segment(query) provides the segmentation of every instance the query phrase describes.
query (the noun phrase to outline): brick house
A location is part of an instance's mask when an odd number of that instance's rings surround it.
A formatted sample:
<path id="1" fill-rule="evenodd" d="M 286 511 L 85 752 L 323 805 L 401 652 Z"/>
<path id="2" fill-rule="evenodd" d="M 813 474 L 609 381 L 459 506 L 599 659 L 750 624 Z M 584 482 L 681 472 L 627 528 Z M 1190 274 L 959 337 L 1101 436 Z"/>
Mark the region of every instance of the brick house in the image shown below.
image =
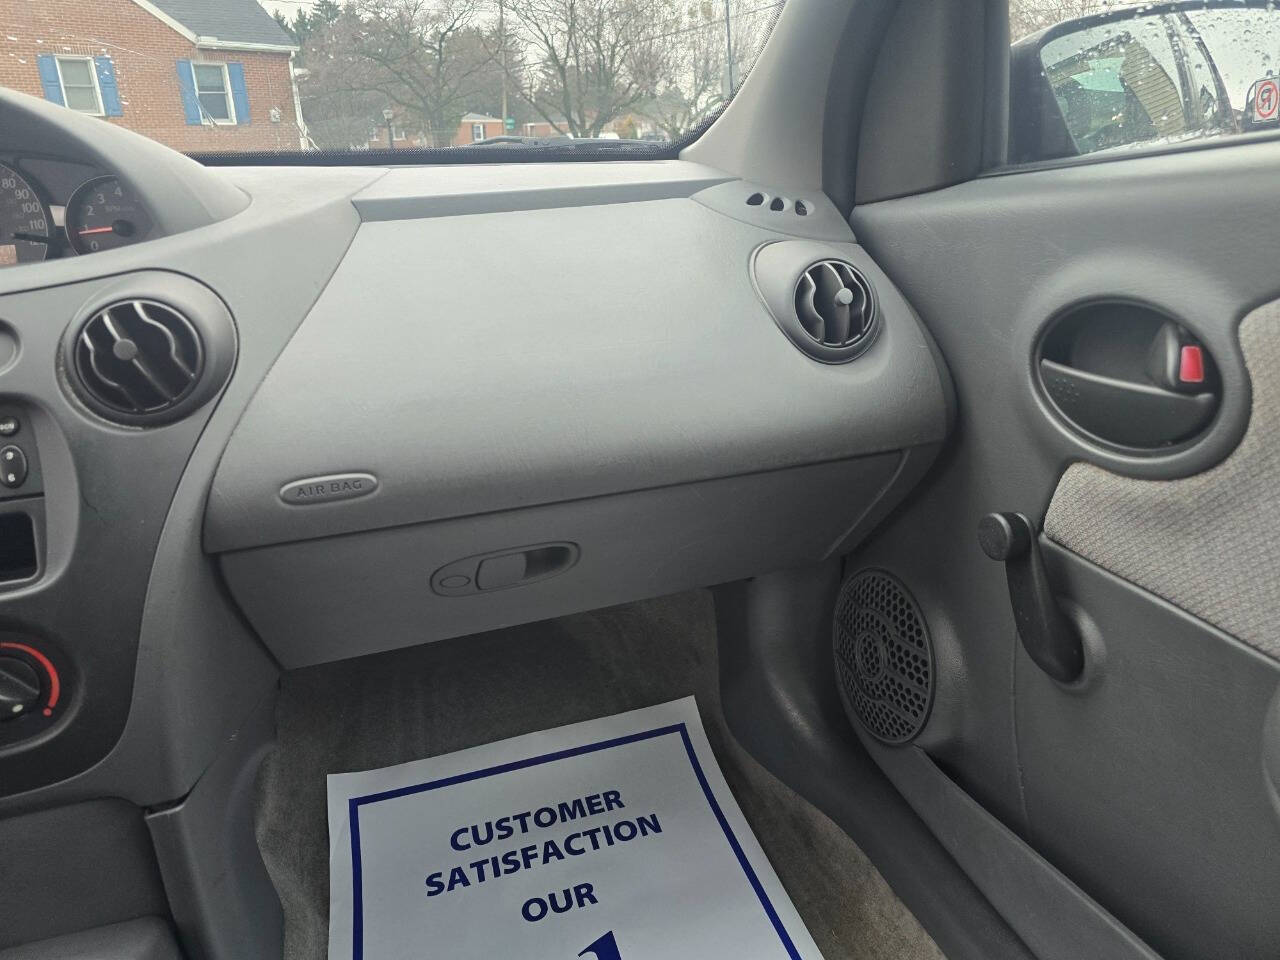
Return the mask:
<path id="1" fill-rule="evenodd" d="M 463 116 L 450 142 L 449 146 L 461 146 L 503 135 L 502 119 L 490 115 L 472 112 Z M 432 147 L 432 140 L 423 132 L 407 133 L 397 121 L 393 121 L 391 130 L 392 138 L 390 145 L 392 149 Z M 517 125 L 511 134 L 532 137 L 558 137 L 565 136 L 546 121 L 538 120 Z M 366 144 L 372 149 L 388 149 L 387 126 L 383 124 L 377 128 Z"/>
<path id="2" fill-rule="evenodd" d="M 294 41 L 255 0 L 18 0 L 4 3 L 8 17 L 0 50 L 0 85 L 25 92 L 136 131 L 181 151 L 252 150 L 296 150 L 307 145 L 293 73 Z"/>
<path id="3" fill-rule="evenodd" d="M 474 113 L 468 113 L 462 117 L 457 130 L 452 141 L 452 145 L 457 146 L 499 136 L 504 134 L 502 119 L 484 114 Z"/>
<path id="4" fill-rule="evenodd" d="M 454 146 L 462 145 L 502 135 L 504 132 L 501 118 L 482 114 L 470 113 L 463 117 L 452 142 Z M 548 138 L 566 136 L 544 119 L 520 124 L 509 133 L 529 137 L 544 137 Z"/>

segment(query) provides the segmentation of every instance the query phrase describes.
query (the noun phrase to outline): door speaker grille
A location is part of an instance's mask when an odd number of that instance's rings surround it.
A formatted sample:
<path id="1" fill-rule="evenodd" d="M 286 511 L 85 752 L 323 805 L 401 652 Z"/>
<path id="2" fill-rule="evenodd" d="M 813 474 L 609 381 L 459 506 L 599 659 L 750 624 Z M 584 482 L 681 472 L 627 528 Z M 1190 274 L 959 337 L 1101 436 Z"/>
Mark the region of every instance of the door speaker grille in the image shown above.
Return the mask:
<path id="1" fill-rule="evenodd" d="M 894 745 L 908 742 L 920 732 L 928 718 L 934 694 L 934 657 L 927 623 L 910 593 L 898 579 L 881 570 L 864 570 L 844 582 L 836 605 L 833 635 L 834 658 L 838 681 L 847 709 L 867 731 L 880 740 Z"/>

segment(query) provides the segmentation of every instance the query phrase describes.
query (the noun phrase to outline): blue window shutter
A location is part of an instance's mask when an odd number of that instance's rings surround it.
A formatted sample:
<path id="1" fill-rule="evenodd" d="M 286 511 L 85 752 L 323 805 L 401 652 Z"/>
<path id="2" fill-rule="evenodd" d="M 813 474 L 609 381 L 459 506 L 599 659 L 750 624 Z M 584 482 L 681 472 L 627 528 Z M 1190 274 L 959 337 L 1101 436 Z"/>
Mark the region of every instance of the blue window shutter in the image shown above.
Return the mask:
<path id="1" fill-rule="evenodd" d="M 244 69 L 242 63 L 236 62 L 228 62 L 227 67 L 237 124 L 250 124 L 250 109 L 245 80 Z"/>
<path id="2" fill-rule="evenodd" d="M 187 125 L 200 125 L 202 121 L 200 106 L 196 93 L 192 64 L 189 59 L 178 59 L 177 64 L 177 71 L 182 102 Z"/>
<path id="3" fill-rule="evenodd" d="M 61 84 L 55 59 L 53 55 L 39 55 L 37 59 L 39 73 L 44 92 L 45 99 L 59 105 L 65 105 Z"/>
<path id="4" fill-rule="evenodd" d="M 109 117 L 119 116 L 123 114 L 114 67 L 111 58 L 107 56 L 96 56 L 94 59 L 103 108 L 105 115 Z"/>

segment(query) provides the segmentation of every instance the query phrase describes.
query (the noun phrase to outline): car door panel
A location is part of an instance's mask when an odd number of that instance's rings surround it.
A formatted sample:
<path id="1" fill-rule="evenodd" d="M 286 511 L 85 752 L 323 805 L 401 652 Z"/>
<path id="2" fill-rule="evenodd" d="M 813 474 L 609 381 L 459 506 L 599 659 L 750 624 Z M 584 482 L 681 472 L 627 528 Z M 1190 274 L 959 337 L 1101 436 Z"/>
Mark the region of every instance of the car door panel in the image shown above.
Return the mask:
<path id="1" fill-rule="evenodd" d="M 1017 748 L 1032 843 L 1166 957 L 1265 957 L 1280 936 L 1280 918 L 1268 907 L 1280 894 L 1280 821 L 1262 759 L 1269 739 L 1267 709 L 1280 683 L 1280 664 L 1201 620 L 1062 548 L 1047 548 L 1052 578 L 1094 647 L 1095 672 L 1074 689 L 1057 686 L 1023 656 L 1017 658 Z"/>
<path id="2" fill-rule="evenodd" d="M 862 744 L 979 889 L 1036 957 L 1046 960 L 1073 960 L 1084 956 L 1100 960 L 1155 960 L 1160 955 L 1028 842 L 1018 836 L 963 789 L 922 748 L 892 748 L 863 735 Z"/>
<path id="3" fill-rule="evenodd" d="M 1269 907 L 1280 895 L 1280 825 L 1264 765 L 1266 712 L 1280 677 L 1278 662 L 1240 641 L 1272 649 L 1276 617 L 1274 498 L 1266 495 L 1275 445 L 1267 380 L 1278 337 L 1270 302 L 1277 292 L 1275 219 L 1280 197 L 1259 189 L 1280 154 L 1272 142 L 1031 172 L 1011 171 L 929 194 L 861 206 L 851 216 L 856 234 L 920 311 L 948 360 L 959 395 L 958 442 L 929 486 L 855 560 L 858 566 L 884 566 L 918 587 L 959 664 L 920 742 L 953 779 L 1166 957 L 1263 957 L 1280 936 Z M 1104 447 L 1064 426 L 1038 391 L 1033 373 L 1037 344 L 1048 323 L 1067 308 L 1110 297 L 1151 304 L 1192 328 L 1223 367 L 1223 405 L 1204 438 L 1150 457 Z M 1040 522 L 1049 513 L 1045 549 L 1053 587 L 1086 641 L 1086 673 L 1076 685 L 1057 684 L 1035 667 L 1017 641 L 1003 569 L 979 551 L 975 528 L 983 513 L 1018 509 Z"/>
<path id="4" fill-rule="evenodd" d="M 1253 390 L 1247 430 L 1237 446 L 1220 464 L 1195 475 L 1156 484 L 1122 476 L 1085 462 L 1071 464 L 1059 481 L 1045 517 L 1045 532 L 1051 539 L 1108 570 L 1174 603 L 1273 658 L 1280 658 L 1280 638 L 1274 618 L 1280 607 L 1280 577 L 1266 575 L 1280 564 L 1280 502 L 1275 495 L 1275 479 L 1280 469 L 1280 304 L 1272 302 L 1249 312 L 1238 331 Z"/>

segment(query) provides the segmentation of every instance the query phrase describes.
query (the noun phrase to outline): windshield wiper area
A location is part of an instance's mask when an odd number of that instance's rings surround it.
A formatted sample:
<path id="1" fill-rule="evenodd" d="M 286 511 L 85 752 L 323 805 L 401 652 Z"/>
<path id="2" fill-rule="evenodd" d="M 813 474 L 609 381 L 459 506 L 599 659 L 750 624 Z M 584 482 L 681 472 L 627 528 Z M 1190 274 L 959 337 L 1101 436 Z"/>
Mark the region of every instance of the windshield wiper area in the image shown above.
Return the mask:
<path id="1" fill-rule="evenodd" d="M 640 145 L 651 146 L 653 142 L 637 139 L 609 138 L 538 137 L 514 135 L 500 135 L 465 144 L 468 147 L 506 146 L 532 147 L 550 147 L 558 149 L 578 149 L 584 147 L 599 148 L 620 147 Z"/>
<path id="2" fill-rule="evenodd" d="M 501 135 L 483 140 L 450 147 L 347 150 L 197 152 L 188 155 L 206 166 L 288 165 L 311 166 L 448 164 L 468 163 L 571 162 L 604 159 L 675 159 L 684 141 L 600 138 L 530 137 L 515 135 Z"/>

